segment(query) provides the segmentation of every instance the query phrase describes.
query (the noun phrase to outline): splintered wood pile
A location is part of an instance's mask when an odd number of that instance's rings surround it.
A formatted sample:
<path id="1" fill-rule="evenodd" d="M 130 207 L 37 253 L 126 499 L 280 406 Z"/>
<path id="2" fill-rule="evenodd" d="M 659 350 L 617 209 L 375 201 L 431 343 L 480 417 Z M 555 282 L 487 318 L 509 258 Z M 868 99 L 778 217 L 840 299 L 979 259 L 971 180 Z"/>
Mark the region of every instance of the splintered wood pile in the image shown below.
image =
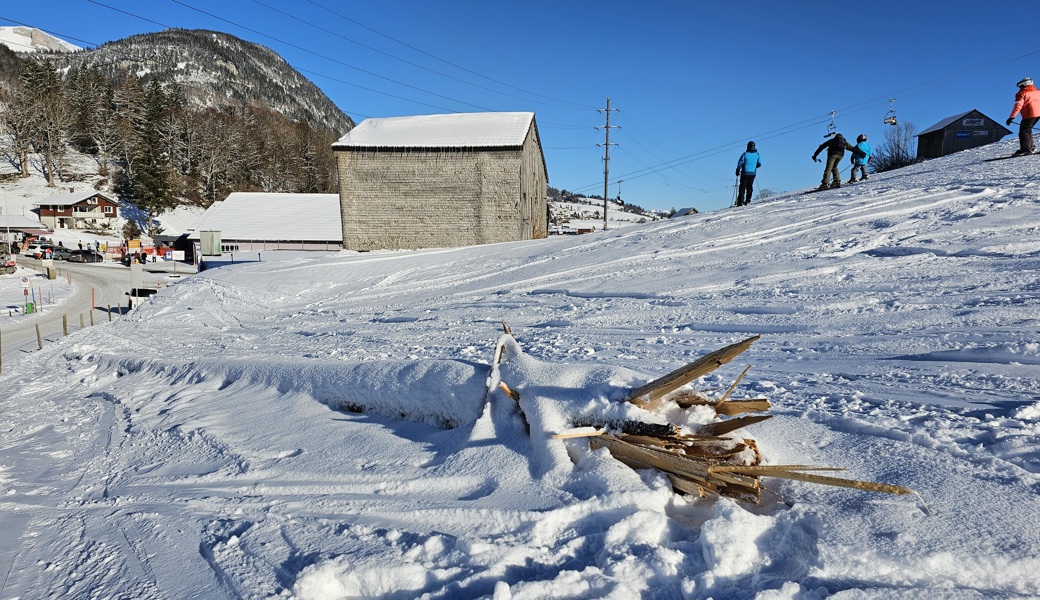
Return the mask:
<path id="1" fill-rule="evenodd" d="M 686 385 L 731 361 L 750 347 L 761 336 L 755 336 L 706 355 L 695 361 L 631 392 L 626 401 L 658 414 L 670 404 L 686 410 L 697 405 L 713 408 L 717 419 L 692 432 L 683 432 L 680 427 L 629 423 L 619 428 L 585 427 L 561 432 L 556 438 L 588 437 L 591 447 L 605 447 L 616 459 L 633 468 L 642 469 L 653 468 L 667 474 L 675 491 L 686 494 L 726 496 L 747 502 L 760 503 L 763 477 L 772 477 L 893 494 L 917 494 L 908 487 L 838 478 L 819 474 L 840 469 L 802 465 L 761 465 L 761 457 L 754 440 L 733 435 L 735 431 L 773 417 L 765 413 L 771 407 L 768 399 L 733 400 L 729 398 L 750 368 L 746 369 L 720 398 L 714 400 Z"/>

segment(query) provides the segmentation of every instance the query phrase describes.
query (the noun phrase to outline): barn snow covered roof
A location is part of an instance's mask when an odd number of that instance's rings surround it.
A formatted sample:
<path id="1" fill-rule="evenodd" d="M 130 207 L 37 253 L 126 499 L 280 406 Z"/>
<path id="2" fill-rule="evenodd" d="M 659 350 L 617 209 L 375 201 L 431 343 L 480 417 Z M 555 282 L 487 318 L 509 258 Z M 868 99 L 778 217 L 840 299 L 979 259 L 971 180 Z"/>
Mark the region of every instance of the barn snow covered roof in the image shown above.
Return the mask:
<path id="1" fill-rule="evenodd" d="M 952 116 L 942 120 L 916 135 L 919 136 L 943 129 L 952 123 L 975 111 L 973 109 L 963 113 Z"/>
<path id="2" fill-rule="evenodd" d="M 333 148 L 440 148 L 521 147 L 534 121 L 534 112 L 488 112 L 427 115 L 366 119 L 333 144 Z"/>
<path id="3" fill-rule="evenodd" d="M 215 202 L 192 226 L 187 239 L 200 239 L 199 231 L 220 231 L 223 240 L 280 241 L 341 241 L 343 237 L 339 194 L 243 193 L 230 193 L 224 201 Z"/>

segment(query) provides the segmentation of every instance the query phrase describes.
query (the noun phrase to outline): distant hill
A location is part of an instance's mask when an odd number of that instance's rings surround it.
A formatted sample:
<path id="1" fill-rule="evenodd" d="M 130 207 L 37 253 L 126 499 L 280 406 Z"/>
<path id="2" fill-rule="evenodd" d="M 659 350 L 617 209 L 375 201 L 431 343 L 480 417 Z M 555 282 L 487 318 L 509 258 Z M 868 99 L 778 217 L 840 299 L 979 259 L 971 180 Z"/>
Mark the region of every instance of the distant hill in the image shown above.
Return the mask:
<path id="1" fill-rule="evenodd" d="M 83 49 L 58 38 L 52 36 L 38 29 L 24 26 L 2 26 L 0 30 L 0 43 L 6 46 L 15 52 L 22 53 L 52 52 L 59 53 L 75 52 Z"/>
<path id="2" fill-rule="evenodd" d="M 248 42 L 227 33 L 204 30 L 169 29 L 161 32 L 137 35 L 104 44 L 95 49 L 69 53 L 48 53 L 39 57 L 49 59 L 57 66 L 96 66 L 103 74 L 117 82 L 134 72 L 145 84 L 153 78 L 163 83 L 175 81 L 186 91 L 189 100 L 200 107 L 222 107 L 256 104 L 266 106 L 294 120 L 305 122 L 317 129 L 326 130 L 339 136 L 353 128 L 354 122 L 314 84 L 288 64 L 279 54 L 264 46 Z"/>

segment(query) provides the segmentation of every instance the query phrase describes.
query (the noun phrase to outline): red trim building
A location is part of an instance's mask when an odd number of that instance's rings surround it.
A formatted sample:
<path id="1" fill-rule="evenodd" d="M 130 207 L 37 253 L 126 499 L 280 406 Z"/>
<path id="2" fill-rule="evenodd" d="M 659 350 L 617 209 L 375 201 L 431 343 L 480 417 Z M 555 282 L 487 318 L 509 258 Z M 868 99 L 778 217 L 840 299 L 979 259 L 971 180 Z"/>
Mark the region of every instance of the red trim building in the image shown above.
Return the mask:
<path id="1" fill-rule="evenodd" d="M 106 222 L 110 228 L 114 228 L 118 217 L 118 203 L 101 192 L 89 191 L 87 192 L 71 192 L 52 196 L 43 201 L 33 204 L 38 207 L 40 222 L 53 229 L 93 229 Z"/>

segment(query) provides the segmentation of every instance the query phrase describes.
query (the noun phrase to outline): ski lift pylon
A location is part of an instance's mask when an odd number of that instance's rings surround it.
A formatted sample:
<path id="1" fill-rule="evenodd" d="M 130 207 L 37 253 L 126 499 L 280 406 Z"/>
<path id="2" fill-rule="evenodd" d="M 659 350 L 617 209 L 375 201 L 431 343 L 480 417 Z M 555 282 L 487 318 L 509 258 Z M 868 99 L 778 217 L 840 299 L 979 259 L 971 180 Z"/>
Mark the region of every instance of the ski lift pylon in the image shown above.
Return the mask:
<path id="1" fill-rule="evenodd" d="M 835 111 L 830 111 L 831 121 L 827 128 L 827 132 L 823 137 L 830 137 L 836 134 L 837 132 L 835 121 Z"/>
<path id="2" fill-rule="evenodd" d="M 894 110 L 894 104 L 895 98 L 890 98 L 890 107 L 883 120 L 884 124 L 895 126 L 898 124 L 896 114 Z"/>

